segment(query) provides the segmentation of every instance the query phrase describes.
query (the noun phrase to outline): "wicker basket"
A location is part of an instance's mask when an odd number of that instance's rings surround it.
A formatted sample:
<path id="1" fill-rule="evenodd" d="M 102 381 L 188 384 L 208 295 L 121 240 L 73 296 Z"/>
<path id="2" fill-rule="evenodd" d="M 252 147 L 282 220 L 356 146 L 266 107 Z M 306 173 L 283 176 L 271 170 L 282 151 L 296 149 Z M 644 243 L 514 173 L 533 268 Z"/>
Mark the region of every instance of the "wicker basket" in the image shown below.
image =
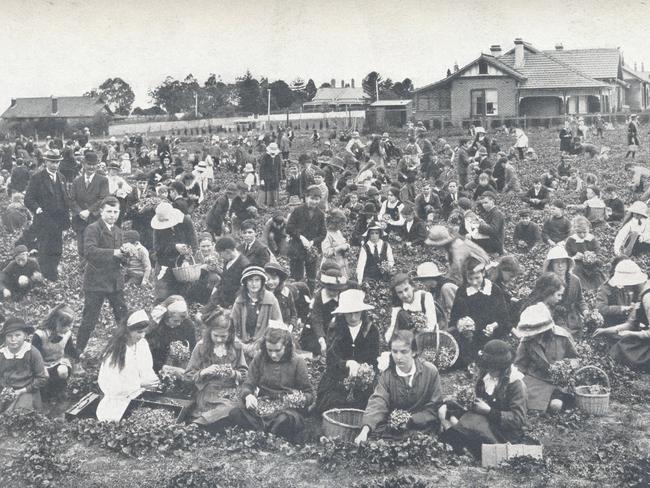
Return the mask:
<path id="1" fill-rule="evenodd" d="M 585 370 L 590 369 L 596 370 L 604 379 L 606 392 L 597 394 L 590 393 L 587 386 L 578 386 L 574 387 L 574 391 L 576 399 L 576 406 L 582 411 L 588 414 L 596 416 L 604 416 L 608 414 L 610 394 L 610 383 L 607 374 L 600 368 L 592 365 L 588 365 L 579 369 L 575 374 L 576 376 Z"/>
<path id="2" fill-rule="evenodd" d="M 173 275 L 178 282 L 182 282 L 186 283 L 193 282 L 199 280 L 201 273 L 201 263 L 197 264 L 192 256 L 190 256 L 192 263 L 188 266 L 178 266 L 179 260 L 183 256 L 179 256 L 176 261 L 176 267 L 172 268 Z"/>
<path id="3" fill-rule="evenodd" d="M 332 409 L 327 411 L 322 414 L 323 420 L 323 430 L 326 437 L 331 438 L 338 438 L 347 441 L 353 441 L 360 431 L 362 426 L 361 423 L 365 411 L 357 409 L 347 408 L 345 409 Z"/>
<path id="4" fill-rule="evenodd" d="M 453 350 L 454 352 L 450 367 L 454 365 L 458 359 L 460 350 L 456 340 L 450 333 L 438 329 L 434 331 L 425 331 L 417 333 L 416 340 L 419 354 L 426 350 L 433 350 L 437 351 L 440 347 L 447 347 Z"/>

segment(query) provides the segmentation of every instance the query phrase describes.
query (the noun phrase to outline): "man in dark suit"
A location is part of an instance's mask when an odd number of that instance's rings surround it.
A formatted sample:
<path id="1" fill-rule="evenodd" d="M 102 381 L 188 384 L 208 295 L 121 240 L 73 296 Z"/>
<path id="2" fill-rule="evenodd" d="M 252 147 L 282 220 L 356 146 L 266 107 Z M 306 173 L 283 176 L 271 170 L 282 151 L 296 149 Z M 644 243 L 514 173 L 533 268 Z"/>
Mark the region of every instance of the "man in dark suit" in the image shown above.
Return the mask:
<path id="1" fill-rule="evenodd" d="M 15 167 L 11 170 L 11 174 L 10 181 L 8 187 L 9 193 L 20 192 L 24 192 L 27 188 L 30 177 L 30 171 L 25 165 L 23 159 L 17 159 Z"/>
<path id="2" fill-rule="evenodd" d="M 403 237 L 406 242 L 413 245 L 418 245 L 423 244 L 427 236 L 427 231 L 425 223 L 416 214 L 415 210 L 412 205 L 405 204 L 401 214 L 404 217 L 405 221 L 403 233 L 404 233 Z"/>
<path id="3" fill-rule="evenodd" d="M 218 239 L 214 247 L 224 262 L 224 266 L 221 275 L 221 281 L 218 286 L 213 292 L 210 298 L 209 302 L 218 304 L 219 306 L 227 308 L 232 307 L 236 298 L 241 285 L 241 277 L 243 272 L 250 264 L 247 258 L 236 250 L 236 241 L 227 235 Z"/>
<path id="4" fill-rule="evenodd" d="M 121 264 L 124 257 L 120 249 L 123 243 L 122 231 L 116 224 L 119 217 L 120 207 L 119 201 L 113 196 L 108 196 L 100 204 L 100 218 L 86 227 L 84 234 L 84 248 L 86 263 L 83 280 L 84 304 L 81 323 L 78 331 L 76 343 L 80 352 L 84 350 L 98 320 L 103 303 L 107 298 L 112 308 L 116 323 L 120 323 L 127 315 L 127 307 L 124 296 L 124 280 Z"/>
<path id="5" fill-rule="evenodd" d="M 240 225 L 241 243 L 237 248 L 238 251 L 246 257 L 251 265 L 263 267 L 270 261 L 271 254 L 269 248 L 257 239 L 257 235 L 255 221 L 251 220 L 246 220 Z"/>
<path id="6" fill-rule="evenodd" d="M 99 218 L 99 208 L 101 203 L 109 193 L 109 186 L 107 177 L 96 173 L 98 162 L 98 157 L 96 153 L 92 151 L 87 151 L 84 156 L 83 167 L 83 173 L 74 180 L 71 186 L 70 194 L 72 217 L 72 227 L 77 234 L 77 244 L 79 255 L 83 262 L 83 252 L 84 232 L 87 226 Z"/>
<path id="7" fill-rule="evenodd" d="M 417 217 L 422 220 L 426 220 L 428 214 L 440 209 L 441 203 L 438 195 L 432 191 L 431 183 L 425 182 L 421 193 L 416 196 L 415 201 L 415 209 Z"/>
<path id="8" fill-rule="evenodd" d="M 475 240 L 476 243 L 489 253 L 503 254 L 503 250 L 505 235 L 505 218 L 502 212 L 495 206 L 496 196 L 492 191 L 488 191 L 482 194 L 478 202 L 484 210 L 479 227 L 479 233 L 487 238 Z"/>
<path id="9" fill-rule="evenodd" d="M 228 234 L 232 231 L 229 229 L 224 231 L 224 222 L 229 222 L 232 214 L 232 205 L 238 193 L 237 187 L 235 183 L 229 183 L 223 196 L 218 197 L 213 206 L 206 217 L 206 227 L 213 235 L 218 236 L 224 234 Z"/>
<path id="10" fill-rule="evenodd" d="M 169 186 L 169 198 L 171 201 L 173 207 L 179 210 L 186 215 L 190 214 L 190 209 L 188 200 L 185 196 L 186 192 L 185 187 L 182 182 L 178 181 L 173 181 Z"/>
<path id="11" fill-rule="evenodd" d="M 458 207 L 458 202 L 459 198 L 466 196 L 463 192 L 459 192 L 458 183 L 454 181 L 450 181 L 448 184 L 447 191 L 442 201 L 442 217 L 446 220 L 450 215 L 453 210 Z"/>
<path id="12" fill-rule="evenodd" d="M 295 208 L 289 216 L 286 230 L 290 238 L 288 254 L 290 265 L 291 278 L 300 282 L 306 274 L 309 283 L 312 288 L 315 283 L 318 261 L 318 254 L 313 254 L 307 251 L 313 247 L 318 251 L 327 233 L 324 213 L 319 207 L 322 196 L 320 188 L 313 185 L 306 190 L 306 203 Z"/>
<path id="13" fill-rule="evenodd" d="M 39 266 L 45 278 L 52 281 L 58 280 L 58 266 L 62 253 L 62 233 L 70 226 L 69 203 L 69 196 L 66 190 L 65 179 L 58 170 L 61 159 L 60 152 L 56 150 L 49 150 L 44 155 L 45 167 L 30 178 L 25 197 L 25 204 L 34 216 L 32 228 L 37 244 Z"/>

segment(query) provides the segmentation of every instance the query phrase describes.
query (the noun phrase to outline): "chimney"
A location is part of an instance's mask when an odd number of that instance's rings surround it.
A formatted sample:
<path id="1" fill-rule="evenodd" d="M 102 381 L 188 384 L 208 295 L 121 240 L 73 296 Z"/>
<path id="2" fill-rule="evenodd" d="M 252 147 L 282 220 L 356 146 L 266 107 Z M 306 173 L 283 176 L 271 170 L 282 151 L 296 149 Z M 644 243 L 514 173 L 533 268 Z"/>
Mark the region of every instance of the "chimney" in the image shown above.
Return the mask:
<path id="1" fill-rule="evenodd" d="M 637 62 L 634 62 L 634 71 L 637 71 Z"/>
<path id="2" fill-rule="evenodd" d="M 557 43 L 555 46 L 555 50 L 560 51 L 564 50 L 563 49 L 563 44 L 561 43 Z"/>
<path id="3" fill-rule="evenodd" d="M 13 107 L 16 106 L 16 99 L 14 98 L 11 99 L 11 105 L 9 106 Z"/>
<path id="4" fill-rule="evenodd" d="M 351 85 L 350 83 L 351 88 L 355 88 L 355 80 L 353 79 L 351 79 Z"/>
<path id="5" fill-rule="evenodd" d="M 454 72 L 458 72 L 459 71 L 459 67 L 457 61 L 455 61 L 454 64 Z"/>
<path id="6" fill-rule="evenodd" d="M 51 97 L 51 105 L 52 113 L 55 114 L 58 112 L 58 99 L 52 96 Z"/>
<path id="7" fill-rule="evenodd" d="M 336 83 L 335 79 L 331 79 L 331 80 L 330 84 L 332 88 L 335 88 L 336 87 Z"/>
<path id="8" fill-rule="evenodd" d="M 343 80 L 341 80 L 341 88 L 345 88 L 345 81 Z"/>
<path id="9" fill-rule="evenodd" d="M 499 57 L 501 54 L 501 46 L 499 45 L 493 45 L 489 47 L 491 48 L 490 49 L 492 56 L 497 57 Z"/>
<path id="10" fill-rule="evenodd" d="M 525 63 L 524 54 L 524 46 L 522 38 L 517 38 L 514 40 L 515 48 L 515 58 L 514 67 L 515 69 L 523 67 Z"/>

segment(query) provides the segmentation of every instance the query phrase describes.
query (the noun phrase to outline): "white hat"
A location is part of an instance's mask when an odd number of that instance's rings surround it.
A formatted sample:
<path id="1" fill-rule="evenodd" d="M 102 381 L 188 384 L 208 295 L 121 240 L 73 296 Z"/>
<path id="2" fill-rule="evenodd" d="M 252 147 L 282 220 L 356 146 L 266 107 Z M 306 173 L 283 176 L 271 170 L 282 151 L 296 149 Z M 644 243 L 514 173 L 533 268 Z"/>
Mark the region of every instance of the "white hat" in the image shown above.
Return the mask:
<path id="1" fill-rule="evenodd" d="M 624 259 L 616 265 L 613 277 L 609 280 L 609 284 L 614 287 L 619 288 L 626 286 L 636 286 L 645 283 L 648 279 L 648 277 L 635 262 L 629 259 Z"/>
<path id="2" fill-rule="evenodd" d="M 485 134 L 486 132 L 485 128 L 481 126 L 478 126 L 474 128 L 476 134 L 477 133 L 481 133 Z"/>
<path id="3" fill-rule="evenodd" d="M 124 153 L 121 157 L 121 159 L 126 160 L 130 160 L 130 154 L 128 153 Z"/>
<path id="4" fill-rule="evenodd" d="M 519 338 L 534 336 L 542 333 L 553 328 L 555 324 L 554 324 L 551 312 L 543 302 L 539 302 L 534 305 L 530 306 L 523 310 L 520 316 L 519 322 L 516 328 L 512 330 L 513 335 Z"/>
<path id="5" fill-rule="evenodd" d="M 267 153 L 273 156 L 274 156 L 280 153 L 279 147 L 278 147 L 277 143 L 275 143 L 273 142 L 268 145 L 266 149 Z"/>
<path id="6" fill-rule="evenodd" d="M 174 301 L 167 306 L 167 311 L 171 313 L 187 313 L 188 309 L 187 302 L 184 300 L 179 299 Z"/>
<path id="7" fill-rule="evenodd" d="M 292 330 L 292 326 L 285 324 L 283 321 L 279 320 L 269 319 L 268 321 L 267 328 L 271 329 L 275 329 L 282 330 L 287 332 L 291 332 Z"/>
<path id="8" fill-rule="evenodd" d="M 637 214 L 642 215 L 646 217 L 648 217 L 648 208 L 647 204 L 641 201 L 635 201 L 629 206 L 628 211 L 628 212 Z"/>
<path id="9" fill-rule="evenodd" d="M 207 169 L 207 164 L 205 161 L 201 161 L 197 164 L 196 169 L 197 171 L 201 173 L 206 171 Z"/>
<path id="10" fill-rule="evenodd" d="M 353 138 L 357 138 L 359 137 L 359 133 L 358 131 L 354 131 L 351 133 L 351 137 Z"/>
<path id="11" fill-rule="evenodd" d="M 564 246 L 559 245 L 550 249 L 544 262 L 543 267 L 544 272 L 549 271 L 549 266 L 551 261 L 555 260 L 566 259 L 569 261 L 569 267 L 571 268 L 574 262 L 572 258 L 568 254 Z"/>
<path id="12" fill-rule="evenodd" d="M 243 172 L 247 173 L 250 172 L 254 172 L 254 169 L 252 164 L 251 163 L 247 163 L 244 167 L 243 170 Z"/>
<path id="13" fill-rule="evenodd" d="M 337 308 L 331 312 L 334 314 L 339 314 L 360 312 L 374 309 L 374 306 L 364 303 L 365 294 L 362 290 L 354 289 L 350 289 L 340 293 L 338 302 L 339 304 Z"/>
<path id="14" fill-rule="evenodd" d="M 142 309 L 132 313 L 127 320 L 127 328 L 139 329 L 146 328 L 151 322 L 149 317 L 145 310 Z"/>
<path id="15" fill-rule="evenodd" d="M 156 207 L 155 214 L 151 221 L 151 227 L 156 230 L 162 230 L 171 228 L 184 221 L 184 213 L 173 207 L 171 203 L 167 202 L 162 202 Z"/>
<path id="16" fill-rule="evenodd" d="M 438 267 L 435 263 L 431 262 L 424 262 L 417 266 L 416 271 L 416 277 L 414 277 L 415 280 L 419 280 L 439 277 L 444 275 L 444 273 L 440 271 Z"/>
<path id="17" fill-rule="evenodd" d="M 116 142 L 117 140 L 115 136 L 111 136 L 109 140 L 111 142 Z"/>

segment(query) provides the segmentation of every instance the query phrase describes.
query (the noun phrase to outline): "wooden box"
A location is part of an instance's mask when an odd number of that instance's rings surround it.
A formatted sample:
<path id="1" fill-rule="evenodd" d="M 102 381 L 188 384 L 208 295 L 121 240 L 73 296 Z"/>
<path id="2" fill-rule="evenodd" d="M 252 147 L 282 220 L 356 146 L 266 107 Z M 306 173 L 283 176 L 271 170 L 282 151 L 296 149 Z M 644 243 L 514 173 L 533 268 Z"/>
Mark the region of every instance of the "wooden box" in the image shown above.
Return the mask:
<path id="1" fill-rule="evenodd" d="M 492 467 L 497 466 L 504 461 L 515 457 L 524 456 L 529 456 L 538 459 L 543 459 L 543 445 L 514 444 L 482 444 L 482 467 Z"/>
<path id="2" fill-rule="evenodd" d="M 89 392 L 75 404 L 66 411 L 64 415 L 66 420 L 69 421 L 77 419 L 90 418 L 94 418 L 96 415 L 96 409 L 100 399 L 100 394 Z"/>

